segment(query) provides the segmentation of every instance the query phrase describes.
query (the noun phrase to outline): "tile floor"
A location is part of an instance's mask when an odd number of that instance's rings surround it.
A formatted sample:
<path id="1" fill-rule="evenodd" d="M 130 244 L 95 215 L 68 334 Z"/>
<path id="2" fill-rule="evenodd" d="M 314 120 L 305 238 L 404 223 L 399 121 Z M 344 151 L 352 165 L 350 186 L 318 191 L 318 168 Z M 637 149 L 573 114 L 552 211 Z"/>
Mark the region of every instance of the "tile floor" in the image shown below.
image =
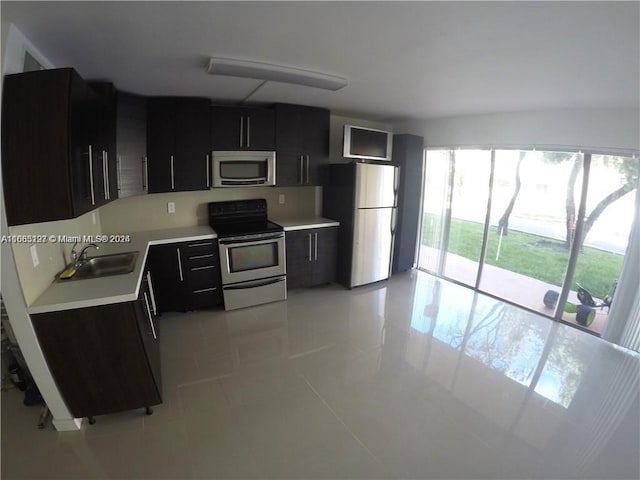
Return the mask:
<path id="1" fill-rule="evenodd" d="M 95 426 L 84 423 L 81 431 L 59 433 L 51 428 L 37 430 L 38 408 L 22 406 L 20 391 L 2 392 L 2 479 L 63 478 L 177 478 L 444 478 L 448 479 L 587 478 L 639 478 L 639 358 L 593 336 L 414 270 L 394 277 L 390 281 L 349 291 L 335 285 L 291 293 L 288 301 L 231 312 L 209 311 L 166 315 L 161 318 L 164 403 L 149 417 L 138 411 L 98 417 Z"/>

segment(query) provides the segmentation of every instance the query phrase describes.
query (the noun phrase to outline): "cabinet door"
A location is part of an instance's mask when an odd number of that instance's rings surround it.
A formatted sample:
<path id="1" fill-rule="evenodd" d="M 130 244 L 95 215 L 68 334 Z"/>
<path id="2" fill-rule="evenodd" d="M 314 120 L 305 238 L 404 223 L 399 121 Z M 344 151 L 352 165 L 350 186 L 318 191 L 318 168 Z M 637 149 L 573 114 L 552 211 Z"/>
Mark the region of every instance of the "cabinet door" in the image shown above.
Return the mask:
<path id="1" fill-rule="evenodd" d="M 312 248 L 312 238 L 308 230 L 300 230 L 286 232 L 286 256 L 287 278 L 287 288 L 291 289 L 308 286 L 311 278 L 313 253 Z"/>
<path id="2" fill-rule="evenodd" d="M 326 181 L 329 159 L 329 134 L 330 116 L 328 110 L 319 108 L 306 108 L 303 117 L 304 133 L 303 137 L 304 141 L 304 153 L 307 157 L 306 185 L 323 185 Z"/>
<path id="3" fill-rule="evenodd" d="M 168 244 L 164 245 L 156 245 L 150 246 L 148 264 L 152 274 L 155 297 L 158 311 L 161 313 L 172 311 L 185 311 L 188 309 L 186 295 L 184 260 L 178 244 Z"/>
<path id="4" fill-rule="evenodd" d="M 412 269 L 416 259 L 415 253 L 420 221 L 420 204 L 415 200 L 421 196 L 423 172 L 424 138 L 420 136 L 404 134 L 393 136 L 393 152 L 392 156 L 394 164 L 399 166 L 398 217 L 394 245 L 392 273 Z"/>
<path id="5" fill-rule="evenodd" d="M 245 139 L 244 120 L 243 115 L 244 109 L 232 107 L 223 107 L 217 106 L 211 108 L 211 136 L 212 150 L 222 151 L 231 150 L 238 150 L 244 147 Z"/>
<path id="6" fill-rule="evenodd" d="M 94 416 L 153 405 L 161 403 L 161 393 L 150 370 L 148 359 L 143 345 L 133 302 L 126 302 L 117 304 L 32 315 L 32 321 L 42 350 L 55 381 L 73 417 Z"/>
<path id="7" fill-rule="evenodd" d="M 162 392 L 160 360 L 160 334 L 157 310 L 154 311 L 155 293 L 152 275 L 148 270 L 144 275 L 138 299 L 134 304 L 140 334 L 147 358 L 150 369 L 159 392 Z"/>
<path id="8" fill-rule="evenodd" d="M 174 99 L 153 98 L 148 100 L 147 111 L 147 165 L 148 187 L 150 193 L 175 191 L 175 176 L 176 160 L 174 156 L 175 146 L 175 128 Z"/>
<path id="9" fill-rule="evenodd" d="M 106 82 L 90 82 L 89 86 L 94 95 L 96 105 L 94 114 L 95 122 L 97 126 L 96 138 L 93 142 L 96 146 L 97 156 L 101 159 L 100 167 L 103 177 L 99 187 L 101 192 L 99 196 L 105 203 L 118 198 L 116 150 L 117 110 L 117 98 L 115 89 L 112 83 Z"/>
<path id="10" fill-rule="evenodd" d="M 312 276 L 312 284 L 317 285 L 334 282 L 336 278 L 337 258 L 337 248 L 338 236 L 337 227 L 330 227 L 313 230 L 314 250 L 313 254 L 314 264 Z"/>
<path id="11" fill-rule="evenodd" d="M 299 150 L 295 150 L 279 149 L 276 154 L 276 182 L 277 186 L 301 186 L 305 184 L 306 178 L 306 157 L 301 154 Z"/>
<path id="12" fill-rule="evenodd" d="M 263 151 L 275 151 L 275 114 L 273 110 L 264 108 L 251 108 L 245 113 L 246 133 L 246 147 L 248 150 Z"/>
<path id="13" fill-rule="evenodd" d="M 87 86 L 86 95 L 86 115 L 85 120 L 88 133 L 88 139 L 91 149 L 92 163 L 91 174 L 93 187 L 92 198 L 96 206 L 100 206 L 106 203 L 108 195 L 106 179 L 106 163 L 108 156 L 105 149 L 105 138 L 103 134 L 103 130 L 105 126 L 106 109 L 102 101 L 90 86 Z"/>
<path id="14" fill-rule="evenodd" d="M 118 91 L 117 124 L 117 151 L 118 197 L 126 197 L 146 193 L 147 168 L 145 159 L 146 155 L 146 127 L 147 103 L 144 97 Z"/>
<path id="15" fill-rule="evenodd" d="M 275 115 L 272 109 L 260 108 L 248 108 L 216 106 L 211 109 L 212 149 L 217 151 L 238 150 L 271 151 L 275 150 Z"/>
<path id="16" fill-rule="evenodd" d="M 69 132 L 68 142 L 69 148 L 69 160 L 71 171 L 71 195 L 73 206 L 73 216 L 79 216 L 95 208 L 97 201 L 96 193 L 95 170 L 97 164 L 93 147 L 90 143 L 90 137 L 95 134 L 93 126 L 91 102 L 88 92 L 89 86 L 73 71 L 70 76 L 69 101 L 69 116 L 68 120 Z"/>
<path id="17" fill-rule="evenodd" d="M 208 99 L 190 98 L 176 99 L 175 120 L 175 141 L 174 164 L 175 190 L 181 191 L 209 189 L 210 185 L 210 175 L 209 154 L 211 149 L 210 144 L 210 103 Z"/>
<path id="18" fill-rule="evenodd" d="M 277 180 L 277 186 L 286 186 L 301 185 L 310 186 L 323 184 L 326 176 L 326 166 L 329 161 L 329 111 L 325 109 L 295 105 L 279 104 L 275 105 L 276 119 Z"/>
<path id="19" fill-rule="evenodd" d="M 301 135 L 304 129 L 302 123 L 303 119 L 302 114 L 304 107 L 296 105 L 284 104 L 275 104 L 275 111 L 276 133 L 276 147 L 277 151 L 284 150 L 289 150 L 302 154 L 304 149 L 304 140 Z"/>

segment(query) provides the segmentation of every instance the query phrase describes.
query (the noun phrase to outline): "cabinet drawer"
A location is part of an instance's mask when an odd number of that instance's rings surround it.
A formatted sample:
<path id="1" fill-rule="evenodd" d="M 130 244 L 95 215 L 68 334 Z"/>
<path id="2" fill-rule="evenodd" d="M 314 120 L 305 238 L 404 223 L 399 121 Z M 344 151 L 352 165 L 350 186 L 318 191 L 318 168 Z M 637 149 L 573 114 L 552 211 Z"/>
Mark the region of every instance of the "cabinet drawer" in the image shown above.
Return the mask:
<path id="1" fill-rule="evenodd" d="M 185 260 L 185 265 L 188 270 L 196 270 L 201 269 L 205 267 L 219 266 L 219 258 L 218 254 L 213 252 L 208 253 L 202 253 L 195 255 L 188 256 Z"/>
<path id="2" fill-rule="evenodd" d="M 219 286 L 219 270 L 217 266 L 209 266 L 197 267 L 188 271 L 188 283 L 191 291 L 206 288 Z"/>
<path id="3" fill-rule="evenodd" d="M 186 260 L 190 257 L 208 253 L 218 253 L 217 239 L 211 239 L 210 240 L 206 240 L 190 242 L 186 242 L 181 245 Z"/>
<path id="4" fill-rule="evenodd" d="M 191 308 L 195 309 L 219 305 L 222 303 L 222 293 L 221 289 L 218 285 L 217 287 L 211 287 L 194 290 L 190 295 Z"/>

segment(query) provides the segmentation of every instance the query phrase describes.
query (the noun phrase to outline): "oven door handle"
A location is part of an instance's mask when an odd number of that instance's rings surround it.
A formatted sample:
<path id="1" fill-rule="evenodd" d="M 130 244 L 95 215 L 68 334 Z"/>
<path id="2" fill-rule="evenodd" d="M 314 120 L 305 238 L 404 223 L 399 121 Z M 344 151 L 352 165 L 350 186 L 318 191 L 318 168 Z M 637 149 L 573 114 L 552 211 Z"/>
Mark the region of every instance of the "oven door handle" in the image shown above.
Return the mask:
<path id="1" fill-rule="evenodd" d="M 278 233 L 278 234 L 266 236 L 256 236 L 248 238 L 246 237 L 228 237 L 224 239 L 219 240 L 219 244 L 223 245 L 236 244 L 244 244 L 253 243 L 258 244 L 268 242 L 279 239 L 284 238 L 284 233 Z"/>
<path id="2" fill-rule="evenodd" d="M 237 179 L 239 180 L 227 179 L 223 180 L 223 182 L 227 182 L 230 184 L 236 183 L 241 184 L 243 184 L 243 182 L 266 182 L 268 175 L 263 177 L 247 178 Z"/>
<path id="3" fill-rule="evenodd" d="M 287 277 L 277 277 L 279 278 L 272 279 L 252 281 L 245 282 L 241 284 L 237 285 L 233 285 L 223 286 L 223 290 L 240 290 L 271 285 L 274 284 L 285 281 Z"/>

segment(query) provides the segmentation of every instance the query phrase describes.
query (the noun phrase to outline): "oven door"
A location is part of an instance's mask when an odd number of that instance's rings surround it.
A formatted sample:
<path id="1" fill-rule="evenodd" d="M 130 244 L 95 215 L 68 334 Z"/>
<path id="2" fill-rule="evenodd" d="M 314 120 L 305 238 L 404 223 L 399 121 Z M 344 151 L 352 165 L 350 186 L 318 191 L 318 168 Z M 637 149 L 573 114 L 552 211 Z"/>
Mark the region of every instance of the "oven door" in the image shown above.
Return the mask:
<path id="1" fill-rule="evenodd" d="M 230 237 L 219 239 L 219 246 L 222 284 L 226 285 L 243 282 L 273 277 L 286 275 L 285 238 L 284 231 L 273 234 L 261 234 Z"/>

